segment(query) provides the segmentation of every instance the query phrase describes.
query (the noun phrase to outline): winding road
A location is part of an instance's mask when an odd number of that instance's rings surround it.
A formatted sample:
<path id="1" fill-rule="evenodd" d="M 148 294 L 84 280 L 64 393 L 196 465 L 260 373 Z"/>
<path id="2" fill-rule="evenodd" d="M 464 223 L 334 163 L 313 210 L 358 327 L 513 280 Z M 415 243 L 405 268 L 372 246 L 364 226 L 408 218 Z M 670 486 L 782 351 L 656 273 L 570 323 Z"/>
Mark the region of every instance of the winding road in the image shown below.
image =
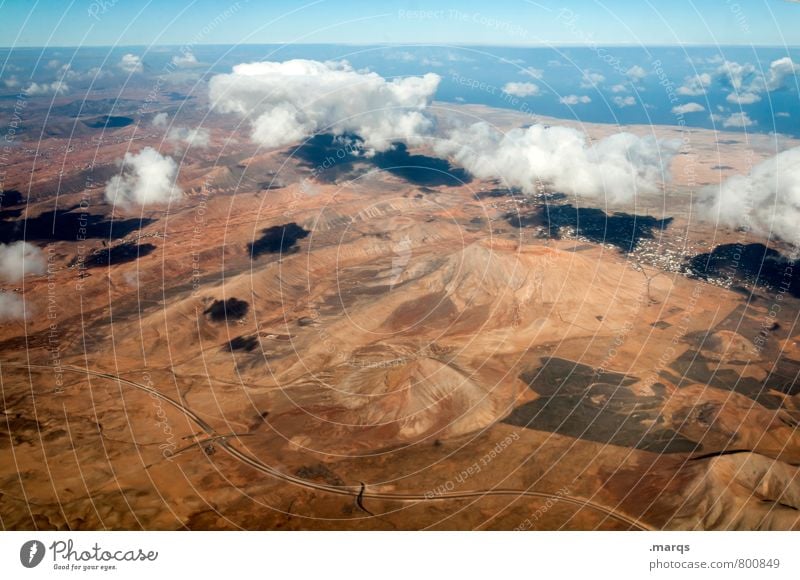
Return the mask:
<path id="1" fill-rule="evenodd" d="M 61 371 L 92 376 L 118 382 L 148 393 L 177 409 L 199 426 L 224 451 L 241 462 L 275 478 L 306 488 L 337 495 L 354 497 L 361 509 L 371 514 L 363 505 L 364 499 L 373 499 L 406 502 L 443 501 L 488 497 L 493 496 L 533 497 L 545 499 L 553 499 L 582 508 L 589 508 L 638 530 L 651 530 L 655 529 L 635 518 L 590 500 L 539 491 L 498 488 L 457 492 L 446 492 L 434 495 L 415 493 L 397 493 L 374 491 L 369 491 L 364 483 L 357 486 L 334 486 L 307 480 L 281 472 L 233 446 L 225 435 L 221 435 L 207 422 L 185 405 L 151 387 L 111 374 L 62 364 Z M 48 365 L 3 364 L 2 367 L 10 367 L 32 369 L 53 369 Z"/>

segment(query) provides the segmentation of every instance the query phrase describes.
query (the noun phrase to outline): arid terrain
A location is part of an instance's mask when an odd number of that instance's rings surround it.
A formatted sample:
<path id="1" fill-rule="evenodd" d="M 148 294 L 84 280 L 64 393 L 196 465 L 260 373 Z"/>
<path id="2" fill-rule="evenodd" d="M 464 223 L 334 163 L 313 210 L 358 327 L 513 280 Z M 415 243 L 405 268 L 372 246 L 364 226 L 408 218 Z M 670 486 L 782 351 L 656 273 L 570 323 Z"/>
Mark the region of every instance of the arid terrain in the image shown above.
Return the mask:
<path id="1" fill-rule="evenodd" d="M 788 245 L 700 219 L 693 212 L 692 195 L 775 154 L 774 136 L 643 126 L 624 127 L 634 134 L 686 140 L 672 164 L 673 179 L 663 192 L 639 196 L 629 207 L 605 207 L 549 189 L 527 196 L 497 180 L 479 179 L 423 144 L 363 155 L 324 133 L 292 147 L 260 149 L 230 117 L 208 116 L 199 104 L 162 97 L 137 116 L 141 94 L 114 105 L 113 114 L 137 122 L 85 123 L 70 116 L 69 101 L 27 111 L 27 128 L 9 151 L 2 208 L 2 243 L 26 240 L 45 252 L 47 272 L 2 285 L 2 292 L 24 295 L 29 316 L 0 324 L 0 526 L 5 529 L 533 529 L 545 530 L 710 529 L 800 529 L 800 350 L 798 273 Z M 111 207 L 102 193 L 125 153 L 151 146 L 179 159 L 182 196 L 165 207 Z M 429 108 L 441 123 L 478 117 L 504 129 L 532 122 L 514 111 L 436 102 Z M 159 110 L 209 130 L 211 146 L 201 149 L 168 142 L 149 120 Z M 618 126 L 571 123 L 595 140 L 619 131 Z"/>

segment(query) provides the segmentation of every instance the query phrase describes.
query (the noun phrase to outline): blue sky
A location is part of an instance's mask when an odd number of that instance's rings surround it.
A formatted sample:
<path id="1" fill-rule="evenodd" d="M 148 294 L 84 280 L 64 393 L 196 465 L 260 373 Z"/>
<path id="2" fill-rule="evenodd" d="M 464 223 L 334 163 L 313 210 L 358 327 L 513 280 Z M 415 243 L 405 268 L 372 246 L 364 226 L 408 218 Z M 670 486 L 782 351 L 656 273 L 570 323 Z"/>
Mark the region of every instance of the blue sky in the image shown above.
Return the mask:
<path id="1" fill-rule="evenodd" d="M 133 0 L 0 0 L 0 46 L 107 46 L 111 45 L 279 43 L 356 43 L 360 44 L 411 43 L 513 45 L 562 44 L 713 44 L 800 45 L 800 3 L 783 0 L 602 0 L 555 1 L 505 0 L 386 1 L 350 0 L 289 1 Z"/>

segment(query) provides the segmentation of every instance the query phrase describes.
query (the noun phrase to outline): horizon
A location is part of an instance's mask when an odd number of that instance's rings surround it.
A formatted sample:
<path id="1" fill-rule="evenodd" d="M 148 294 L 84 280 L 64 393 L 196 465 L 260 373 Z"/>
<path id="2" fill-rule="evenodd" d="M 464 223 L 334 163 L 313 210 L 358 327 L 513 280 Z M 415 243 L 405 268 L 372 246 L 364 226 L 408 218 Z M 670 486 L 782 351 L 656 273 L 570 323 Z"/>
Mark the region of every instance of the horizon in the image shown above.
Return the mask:
<path id="1" fill-rule="evenodd" d="M 677 125 L 800 136 L 796 123 L 798 82 L 795 72 L 800 56 L 798 49 L 778 46 L 753 47 L 696 45 L 679 47 L 615 45 L 514 46 L 452 45 L 421 43 L 390 44 L 316 43 L 294 44 L 230 44 L 85 47 L 0 48 L 0 94 L 6 99 L 20 91 L 54 98 L 80 95 L 83 91 L 116 89 L 122 81 L 129 88 L 148 86 L 148 77 L 158 75 L 176 86 L 188 81 L 186 90 L 203 92 L 211 76 L 226 73 L 243 63 L 300 61 L 346 63 L 357 70 L 369 70 L 386 78 L 398 79 L 434 73 L 441 79 L 436 93 L 431 95 L 436 101 L 478 104 L 502 108 L 524 107 L 540 116 L 599 123 Z M 518 103 L 504 97 L 506 85 L 517 94 Z"/>
<path id="2" fill-rule="evenodd" d="M 680 0 L 656 7 L 648 3 L 630 3 L 623 0 L 557 2 L 553 0 L 499 0 L 488 6 L 476 0 L 445 0 L 409 8 L 408 2 L 390 0 L 376 5 L 362 0 L 297 2 L 282 0 L 264 5 L 242 0 L 221 4 L 210 0 L 195 0 L 188 4 L 174 1 L 148 3 L 111 0 L 72 0 L 68 5 L 52 0 L 39 0 L 32 5 L 18 0 L 3 2 L 4 18 L 0 25 L 0 34 L 11 48 L 69 47 L 219 45 L 244 44 L 351 44 L 358 37 L 357 45 L 435 44 L 440 45 L 519 46 L 672 46 L 695 45 L 728 46 L 800 46 L 800 27 L 791 25 L 792 20 L 800 21 L 800 4 L 784 0 L 764 0 L 747 4 L 698 0 Z"/>
<path id="3" fill-rule="evenodd" d="M 709 43 L 655 44 L 612 43 L 594 44 L 546 43 L 534 44 L 496 44 L 462 43 L 454 44 L 450 43 L 416 42 L 365 43 L 353 42 L 328 42 L 306 43 L 276 42 L 254 42 L 252 43 L 187 43 L 165 44 L 142 44 L 52 45 L 10 46 L 0 46 L 0 50 L 41 50 L 75 48 L 110 48 L 114 49 L 133 48 L 180 48 L 188 46 L 217 47 L 228 47 L 247 46 L 251 47 L 266 46 L 302 46 L 306 47 L 323 46 L 354 46 L 392 48 L 415 47 L 458 48 L 485 47 L 500 48 L 520 48 L 545 49 L 557 47 L 562 48 L 575 48 L 590 49 L 594 47 L 605 48 L 678 48 L 682 47 L 705 48 L 749 48 L 800 49 L 800 43 L 796 44 L 715 44 Z"/>

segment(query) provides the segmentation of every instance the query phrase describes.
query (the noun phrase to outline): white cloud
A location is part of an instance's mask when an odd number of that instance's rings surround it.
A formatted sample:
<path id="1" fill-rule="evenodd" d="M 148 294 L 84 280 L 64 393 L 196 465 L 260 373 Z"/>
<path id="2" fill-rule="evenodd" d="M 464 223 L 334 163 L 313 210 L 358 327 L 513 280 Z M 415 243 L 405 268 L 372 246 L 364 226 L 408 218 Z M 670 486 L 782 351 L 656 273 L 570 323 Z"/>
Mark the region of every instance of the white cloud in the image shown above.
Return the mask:
<path id="1" fill-rule="evenodd" d="M 702 73 L 692 77 L 688 77 L 684 80 L 684 84 L 676 90 L 678 94 L 688 96 L 697 96 L 705 94 L 706 90 L 712 84 L 712 76 L 708 73 Z"/>
<path id="2" fill-rule="evenodd" d="M 595 87 L 605 81 L 605 76 L 599 73 L 596 73 L 585 70 L 582 77 L 581 84 L 580 83 L 581 88 L 591 88 Z"/>
<path id="3" fill-rule="evenodd" d="M 465 55 L 456 53 L 451 51 L 447 51 L 445 59 L 449 62 L 475 62 L 475 59 Z"/>
<path id="4" fill-rule="evenodd" d="M 143 64 L 140 57 L 131 53 L 127 53 L 122 57 L 118 66 L 125 72 L 129 74 L 143 72 Z"/>
<path id="5" fill-rule="evenodd" d="M 168 131 L 167 139 L 174 143 L 184 143 L 191 147 L 200 148 L 208 147 L 210 143 L 210 130 L 203 128 L 199 128 L 191 129 L 183 127 L 174 127 Z"/>
<path id="6" fill-rule="evenodd" d="M 616 96 L 612 98 L 613 103 L 618 107 L 622 108 L 630 106 L 634 106 L 636 103 L 636 99 L 632 96 L 626 96 L 624 97 L 620 96 Z"/>
<path id="7" fill-rule="evenodd" d="M 25 241 L 18 241 L 7 245 L 5 244 L 0 244 L 0 280 L 7 282 L 16 282 L 22 279 L 26 274 L 41 274 L 45 272 L 46 268 L 46 263 L 45 258 L 41 250 L 37 247 Z"/>
<path id="8" fill-rule="evenodd" d="M 646 77 L 647 73 L 644 68 L 638 65 L 634 65 L 627 70 L 625 74 L 633 81 L 640 81 Z"/>
<path id="9" fill-rule="evenodd" d="M 110 71 L 102 69 L 99 67 L 93 67 L 83 72 L 74 69 L 69 63 L 62 65 L 58 70 L 59 80 L 64 81 L 91 81 L 107 77 L 112 76 Z"/>
<path id="10" fill-rule="evenodd" d="M 391 51 L 386 57 L 387 59 L 392 60 L 396 60 L 404 62 L 413 62 L 417 60 L 417 57 L 412 53 L 408 51 L 401 51 L 396 53 Z"/>
<path id="11" fill-rule="evenodd" d="M 2 80 L 6 88 L 14 88 L 18 86 L 19 86 L 20 82 L 19 81 L 14 75 L 10 77 Z"/>
<path id="12" fill-rule="evenodd" d="M 25 319 L 30 314 L 26 308 L 24 300 L 19 294 L 6 292 L 0 292 L 0 321 L 15 320 Z"/>
<path id="13" fill-rule="evenodd" d="M 132 205 L 144 205 L 154 203 L 166 203 L 178 198 L 182 193 L 176 182 L 178 167 L 174 159 L 162 155 L 152 147 L 147 147 L 137 154 L 127 153 L 121 163 L 121 173 L 112 177 L 106 185 L 105 197 L 109 203 L 125 207 Z"/>
<path id="14" fill-rule="evenodd" d="M 756 233 L 764 235 L 773 234 L 796 246 L 800 246 L 800 231 L 797 226 L 800 221 L 800 148 L 794 148 L 781 153 L 756 165 L 749 174 L 732 176 L 719 185 L 706 188 L 702 193 L 699 206 L 705 217 L 719 224 L 735 227 L 743 226 L 752 228 Z"/>
<path id="15" fill-rule="evenodd" d="M 113 76 L 111 71 L 104 69 L 100 67 L 93 67 L 88 69 L 83 77 L 85 79 L 92 80 L 96 80 L 101 79 L 107 77 Z"/>
<path id="16" fill-rule="evenodd" d="M 753 104 L 760 101 L 761 97 L 757 94 L 752 92 L 742 92 L 740 93 L 732 92 L 727 95 L 726 100 L 727 102 L 740 105 L 746 105 Z"/>
<path id="17" fill-rule="evenodd" d="M 720 64 L 724 62 L 724 57 L 720 54 L 716 54 L 711 57 L 702 59 L 702 58 L 696 59 L 699 61 L 698 64 L 707 64 L 716 65 Z"/>
<path id="18" fill-rule="evenodd" d="M 68 92 L 70 87 L 63 81 L 54 81 L 51 83 L 39 83 L 33 82 L 27 86 L 24 92 L 31 96 L 51 95 L 50 94 L 56 95 Z"/>
<path id="19" fill-rule="evenodd" d="M 446 65 L 446 63 L 455 63 L 460 62 L 462 63 L 475 62 L 475 59 L 452 51 L 418 52 L 416 53 L 405 50 L 403 51 L 388 51 L 384 53 L 384 59 L 405 62 L 418 62 L 425 66 L 430 66 L 441 67 Z M 515 61 L 508 61 L 513 63 Z"/>
<path id="20" fill-rule="evenodd" d="M 611 87 L 610 90 L 613 93 L 619 93 L 628 92 L 629 89 L 623 84 L 616 84 Z"/>
<path id="21" fill-rule="evenodd" d="M 790 57 L 784 57 L 771 63 L 766 75 L 765 86 L 768 91 L 773 91 L 778 90 L 784 87 L 785 81 L 788 77 L 797 75 L 800 70 L 800 64 L 794 63 Z"/>
<path id="22" fill-rule="evenodd" d="M 536 84 L 528 82 L 509 82 L 503 87 L 503 91 L 508 94 L 519 97 L 538 96 L 540 93 L 540 89 Z"/>
<path id="23" fill-rule="evenodd" d="M 776 117 L 787 118 L 789 118 L 791 115 L 787 112 L 777 112 L 776 115 Z"/>
<path id="24" fill-rule="evenodd" d="M 790 57 L 784 57 L 771 62 L 769 67 L 765 73 L 760 73 L 756 67 L 749 63 L 742 64 L 732 61 L 725 61 L 718 69 L 718 73 L 727 79 L 734 92 L 727 96 L 728 102 L 743 105 L 752 104 L 761 100 L 760 94 L 764 92 L 771 92 L 784 88 L 787 79 L 796 75 L 800 72 L 800 65 L 794 63 Z"/>
<path id="25" fill-rule="evenodd" d="M 393 141 L 418 142 L 421 136 L 431 132 L 434 123 L 423 112 L 432 99 L 440 80 L 438 75 L 429 73 L 421 77 L 398 78 L 390 81 L 373 72 L 357 72 L 346 62 L 322 62 L 306 60 L 292 60 L 283 62 L 259 62 L 236 65 L 231 74 L 216 75 L 209 82 L 210 99 L 216 110 L 225 113 L 235 113 L 251 120 L 252 138 L 266 147 L 279 147 L 299 141 L 317 132 L 343 133 L 352 132 L 363 138 L 367 147 L 376 150 L 387 150 Z"/>
<path id="26" fill-rule="evenodd" d="M 537 80 L 541 80 L 543 77 L 543 70 L 538 68 L 530 67 L 526 67 L 520 70 L 520 74 L 526 75 L 531 77 Z"/>
<path id="27" fill-rule="evenodd" d="M 756 124 L 755 120 L 750 119 L 746 112 L 737 112 L 724 119 L 722 123 L 724 128 L 744 128 Z"/>
<path id="28" fill-rule="evenodd" d="M 194 54 L 189 50 L 185 50 L 179 55 L 173 56 L 171 60 L 172 64 L 178 67 L 191 67 L 196 66 L 199 64 Z"/>
<path id="29" fill-rule="evenodd" d="M 672 113 L 677 115 L 681 115 L 685 114 L 690 113 L 702 112 L 706 110 L 704 106 L 698 103 L 692 102 L 677 106 L 672 108 Z"/>
<path id="30" fill-rule="evenodd" d="M 732 88 L 738 92 L 742 90 L 745 81 L 755 73 L 756 69 L 752 64 L 748 63 L 742 64 L 732 61 L 725 61 L 718 69 L 719 74 L 727 78 Z"/>
<path id="31" fill-rule="evenodd" d="M 77 71 L 73 70 L 70 64 L 67 63 L 59 67 L 58 72 L 60 76 L 60 80 L 70 80 L 68 81 L 76 80 L 80 80 L 81 75 Z"/>
<path id="32" fill-rule="evenodd" d="M 568 96 L 561 97 L 558 101 L 562 104 L 568 105 L 587 104 L 591 102 L 591 98 L 589 96 L 567 95 Z"/>
<path id="33" fill-rule="evenodd" d="M 164 112 L 155 114 L 151 121 L 153 126 L 159 128 L 163 128 L 167 126 L 168 122 L 168 113 Z"/>
<path id="34" fill-rule="evenodd" d="M 442 67 L 446 64 L 444 62 L 436 58 L 430 58 L 426 56 L 420 60 L 420 64 L 424 66 L 438 67 Z"/>
<path id="35" fill-rule="evenodd" d="M 678 141 L 660 142 L 651 137 L 641 138 L 628 133 L 620 133 L 590 144 L 584 134 L 575 129 L 556 126 L 534 125 L 524 129 L 518 128 L 502 134 L 486 123 L 481 122 L 452 132 L 449 138 L 437 142 L 433 147 L 439 155 L 447 156 L 479 179 L 501 179 L 507 187 L 517 187 L 527 193 L 536 192 L 539 180 L 549 183 L 555 191 L 594 198 L 602 198 L 611 203 L 630 201 L 639 192 L 657 192 L 660 183 L 669 178 L 668 167 L 680 144 Z"/>

